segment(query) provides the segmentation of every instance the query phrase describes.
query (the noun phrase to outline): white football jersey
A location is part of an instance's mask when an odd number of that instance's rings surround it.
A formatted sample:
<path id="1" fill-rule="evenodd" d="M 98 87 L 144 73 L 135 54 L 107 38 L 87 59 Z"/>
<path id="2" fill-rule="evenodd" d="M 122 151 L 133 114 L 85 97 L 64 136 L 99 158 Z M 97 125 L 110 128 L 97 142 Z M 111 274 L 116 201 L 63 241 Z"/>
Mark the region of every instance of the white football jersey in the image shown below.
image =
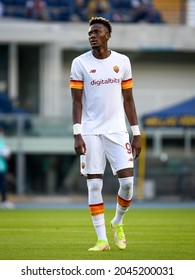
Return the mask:
<path id="1" fill-rule="evenodd" d="M 70 88 L 83 89 L 83 99 L 82 122 L 81 120 L 82 128 L 82 135 L 101 134 L 107 134 L 124 131 L 127 131 L 123 101 L 122 89 L 133 88 L 131 65 L 128 57 L 114 51 L 111 51 L 111 55 L 105 59 L 98 59 L 93 56 L 92 51 L 89 51 L 75 58 L 72 63 L 70 79 Z"/>

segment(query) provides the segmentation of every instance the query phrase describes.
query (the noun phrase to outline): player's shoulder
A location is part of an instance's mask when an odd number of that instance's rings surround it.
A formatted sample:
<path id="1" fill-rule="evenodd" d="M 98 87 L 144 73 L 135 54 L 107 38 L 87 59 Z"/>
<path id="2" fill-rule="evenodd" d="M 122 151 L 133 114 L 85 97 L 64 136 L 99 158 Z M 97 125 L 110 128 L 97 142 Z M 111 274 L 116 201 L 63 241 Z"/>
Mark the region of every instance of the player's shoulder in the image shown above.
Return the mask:
<path id="1" fill-rule="evenodd" d="M 128 56 L 119 52 L 115 51 L 112 50 L 112 56 L 120 59 L 125 61 L 128 60 L 130 59 L 127 57 Z"/>

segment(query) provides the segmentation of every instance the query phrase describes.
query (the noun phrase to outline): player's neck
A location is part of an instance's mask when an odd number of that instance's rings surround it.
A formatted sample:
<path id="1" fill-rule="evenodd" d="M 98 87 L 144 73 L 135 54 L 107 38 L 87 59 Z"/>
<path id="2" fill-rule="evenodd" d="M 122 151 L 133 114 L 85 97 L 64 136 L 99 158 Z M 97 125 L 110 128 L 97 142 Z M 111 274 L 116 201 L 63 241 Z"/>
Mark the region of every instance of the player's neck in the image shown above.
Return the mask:
<path id="1" fill-rule="evenodd" d="M 111 52 L 109 49 L 93 49 L 92 52 L 93 56 L 98 59 L 104 59 L 110 56 Z"/>

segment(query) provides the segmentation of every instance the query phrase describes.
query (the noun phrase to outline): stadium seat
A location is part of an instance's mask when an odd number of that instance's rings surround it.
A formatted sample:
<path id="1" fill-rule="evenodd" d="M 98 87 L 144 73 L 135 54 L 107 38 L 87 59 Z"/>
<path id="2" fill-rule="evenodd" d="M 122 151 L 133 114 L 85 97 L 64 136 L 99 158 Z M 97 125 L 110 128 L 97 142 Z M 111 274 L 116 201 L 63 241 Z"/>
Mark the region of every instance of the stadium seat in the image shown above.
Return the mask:
<path id="1" fill-rule="evenodd" d="M 59 7 L 60 5 L 60 0 L 46 0 L 46 2 L 49 8 L 50 7 Z"/>
<path id="2" fill-rule="evenodd" d="M 5 5 L 15 5 L 16 4 L 16 0 L 1 0 L 1 2 Z"/>
<path id="3" fill-rule="evenodd" d="M 26 3 L 26 0 L 16 0 L 15 3 L 16 1 L 17 5 L 25 7 Z"/>

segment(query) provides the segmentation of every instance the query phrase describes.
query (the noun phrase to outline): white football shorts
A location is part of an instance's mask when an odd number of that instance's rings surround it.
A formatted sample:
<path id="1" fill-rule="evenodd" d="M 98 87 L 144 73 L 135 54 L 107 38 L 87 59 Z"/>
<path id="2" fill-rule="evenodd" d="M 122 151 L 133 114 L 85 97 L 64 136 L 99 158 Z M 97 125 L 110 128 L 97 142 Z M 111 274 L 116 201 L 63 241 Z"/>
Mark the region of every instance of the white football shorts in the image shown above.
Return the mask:
<path id="1" fill-rule="evenodd" d="M 132 150 L 129 139 L 129 134 L 126 132 L 120 132 L 106 135 L 83 135 L 82 137 L 86 144 L 86 154 L 80 156 L 80 168 L 81 174 L 85 176 L 88 174 L 104 174 L 105 169 L 107 160 L 108 160 L 111 166 L 114 176 L 117 171 L 127 168 L 133 168 L 134 166 Z"/>

